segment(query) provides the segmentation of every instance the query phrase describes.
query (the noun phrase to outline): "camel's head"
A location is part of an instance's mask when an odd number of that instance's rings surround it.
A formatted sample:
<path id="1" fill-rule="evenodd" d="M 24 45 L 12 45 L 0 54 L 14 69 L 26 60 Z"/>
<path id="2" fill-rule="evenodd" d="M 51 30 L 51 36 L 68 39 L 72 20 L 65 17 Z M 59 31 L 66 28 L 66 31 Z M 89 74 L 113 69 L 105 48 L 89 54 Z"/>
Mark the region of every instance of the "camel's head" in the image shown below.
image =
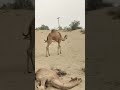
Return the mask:
<path id="1" fill-rule="evenodd" d="M 65 41 L 68 37 L 66 34 L 64 37 L 64 39 Z"/>

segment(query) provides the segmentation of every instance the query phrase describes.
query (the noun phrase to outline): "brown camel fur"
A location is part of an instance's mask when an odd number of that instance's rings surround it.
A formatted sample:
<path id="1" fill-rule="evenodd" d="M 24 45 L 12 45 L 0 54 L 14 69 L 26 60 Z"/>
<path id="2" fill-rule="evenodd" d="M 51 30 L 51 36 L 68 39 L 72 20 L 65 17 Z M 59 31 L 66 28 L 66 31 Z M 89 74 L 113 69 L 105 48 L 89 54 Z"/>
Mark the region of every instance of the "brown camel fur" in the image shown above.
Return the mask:
<path id="1" fill-rule="evenodd" d="M 61 33 L 56 30 L 52 29 L 54 30 L 50 30 L 52 31 L 48 34 L 47 38 L 48 39 L 44 41 L 47 42 L 46 51 L 46 56 L 47 58 L 49 54 L 50 57 L 49 48 L 49 47 L 53 40 L 57 42 L 58 44 L 58 52 L 57 50 L 58 55 L 61 54 L 61 44 L 60 46 L 61 41 L 65 41 L 67 39 L 67 35 L 63 36 L 65 37 L 63 39 Z"/>
<path id="2" fill-rule="evenodd" d="M 28 73 L 32 73 L 31 72 L 29 69 L 29 63 L 31 59 L 32 66 L 34 71 L 35 66 L 34 63 L 33 54 L 33 50 L 35 46 L 35 18 L 30 22 L 29 26 L 27 35 L 26 33 L 25 35 L 23 32 L 24 39 L 26 39 L 30 40 L 28 49 L 27 50 L 27 69 Z"/>
<path id="3" fill-rule="evenodd" d="M 36 72 L 36 80 L 38 85 L 37 86 L 38 90 L 46 90 L 48 86 L 51 86 L 61 90 L 67 90 L 72 88 L 78 85 L 82 82 L 82 79 L 80 78 L 73 78 L 75 79 L 71 78 L 71 80 L 69 82 L 65 83 L 64 81 L 60 80 L 59 76 L 60 77 L 58 74 L 59 71 L 55 70 L 48 69 L 42 68 L 40 69 Z"/>

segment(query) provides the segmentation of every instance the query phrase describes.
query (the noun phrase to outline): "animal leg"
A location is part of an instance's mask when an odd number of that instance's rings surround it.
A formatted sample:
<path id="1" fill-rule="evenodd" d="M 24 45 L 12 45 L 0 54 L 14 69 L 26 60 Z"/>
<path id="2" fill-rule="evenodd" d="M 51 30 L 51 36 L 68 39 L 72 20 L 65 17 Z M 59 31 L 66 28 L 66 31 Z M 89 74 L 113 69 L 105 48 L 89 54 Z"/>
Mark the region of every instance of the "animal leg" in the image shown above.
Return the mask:
<path id="1" fill-rule="evenodd" d="M 59 45 L 58 47 L 57 53 L 59 56 Z"/>
<path id="2" fill-rule="evenodd" d="M 48 49 L 48 55 L 50 56 L 49 50 L 49 46 Z"/>
<path id="3" fill-rule="evenodd" d="M 59 42 L 58 45 L 58 55 L 61 54 L 61 47 Z"/>
<path id="4" fill-rule="evenodd" d="M 46 48 L 46 56 L 47 58 L 49 54 L 50 57 L 49 49 L 49 46 L 47 47 Z"/>
<path id="5" fill-rule="evenodd" d="M 48 47 L 46 47 L 46 57 L 48 57 Z"/>
<path id="6" fill-rule="evenodd" d="M 60 55 L 61 53 L 61 46 L 59 46 L 60 48 Z"/>
<path id="7" fill-rule="evenodd" d="M 50 57 L 49 48 L 49 44 L 50 46 L 51 42 L 49 42 L 46 47 L 46 56 L 47 58 L 49 54 Z"/>

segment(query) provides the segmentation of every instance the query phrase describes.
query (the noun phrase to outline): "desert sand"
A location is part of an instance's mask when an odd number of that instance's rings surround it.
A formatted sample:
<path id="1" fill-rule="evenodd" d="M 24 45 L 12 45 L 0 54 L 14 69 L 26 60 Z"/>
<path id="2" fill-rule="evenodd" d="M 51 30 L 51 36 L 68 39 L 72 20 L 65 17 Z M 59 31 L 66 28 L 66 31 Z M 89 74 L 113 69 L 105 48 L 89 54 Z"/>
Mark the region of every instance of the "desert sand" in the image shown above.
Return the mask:
<path id="1" fill-rule="evenodd" d="M 60 69 L 66 72 L 68 74 L 62 78 L 60 78 L 66 81 L 71 79 L 71 77 L 75 77 L 82 78 L 82 83 L 75 87 L 70 90 L 85 90 L 85 73 L 80 69 L 85 68 L 85 34 L 81 34 L 80 31 L 81 30 L 77 30 L 69 32 L 60 31 L 63 37 L 65 36 L 63 35 L 68 35 L 68 39 L 66 41 L 62 41 L 61 43 L 62 53 L 61 55 L 57 55 L 57 42 L 53 42 L 50 46 L 50 48 L 49 48 L 51 56 L 47 57 L 46 56 L 46 45 L 48 44 L 43 41 L 47 39 L 47 36 L 50 32 L 50 30 L 36 30 L 35 33 L 35 71 L 36 71 L 41 68 L 47 68 Z M 56 90 L 58 89 L 50 88 L 47 90 Z"/>

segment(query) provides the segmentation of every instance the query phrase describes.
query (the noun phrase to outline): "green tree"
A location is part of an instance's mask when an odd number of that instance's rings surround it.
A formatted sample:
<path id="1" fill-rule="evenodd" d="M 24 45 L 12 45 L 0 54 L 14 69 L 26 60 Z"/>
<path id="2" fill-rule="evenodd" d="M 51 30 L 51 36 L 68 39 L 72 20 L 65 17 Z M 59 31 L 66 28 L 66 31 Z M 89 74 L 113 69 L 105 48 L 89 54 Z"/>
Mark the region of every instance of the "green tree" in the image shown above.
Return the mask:
<path id="1" fill-rule="evenodd" d="M 59 30 L 63 30 L 63 29 L 60 25 Z"/>
<path id="2" fill-rule="evenodd" d="M 73 20 L 75 21 L 71 22 L 71 24 L 69 25 L 72 30 L 75 30 L 80 28 L 79 25 L 80 25 L 80 21 Z"/>

